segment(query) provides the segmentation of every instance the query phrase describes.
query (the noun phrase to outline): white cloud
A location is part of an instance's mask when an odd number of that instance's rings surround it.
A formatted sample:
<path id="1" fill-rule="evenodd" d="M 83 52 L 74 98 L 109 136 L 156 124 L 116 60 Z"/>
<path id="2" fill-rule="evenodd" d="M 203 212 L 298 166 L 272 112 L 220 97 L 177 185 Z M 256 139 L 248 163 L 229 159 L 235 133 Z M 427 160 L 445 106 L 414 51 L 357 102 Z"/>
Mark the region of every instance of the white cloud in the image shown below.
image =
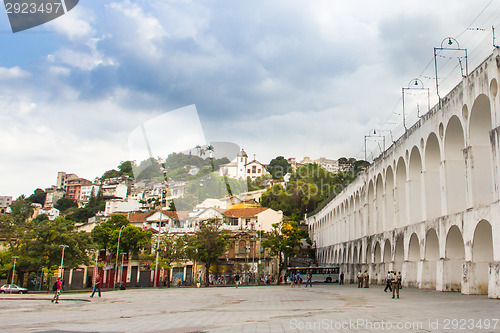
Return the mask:
<path id="1" fill-rule="evenodd" d="M 162 54 L 160 42 L 167 34 L 158 19 L 151 14 L 146 14 L 138 4 L 132 3 L 128 0 L 121 2 L 113 2 L 106 6 L 112 10 L 114 23 L 119 23 L 118 29 L 113 29 L 113 37 L 118 37 L 120 44 L 127 52 L 138 55 L 142 55 L 141 58 L 151 58 L 158 59 Z"/>
<path id="2" fill-rule="evenodd" d="M 58 34 L 36 34 L 38 45 L 30 44 L 17 35 L 16 44 L 2 51 L 0 60 L 10 64 L 0 68 L 0 155 L 5 162 L 0 164 L 0 183 L 4 194 L 16 195 L 53 184 L 57 171 L 64 170 L 91 179 L 128 158 L 127 135 L 139 124 L 161 113 L 195 103 L 208 141 L 234 141 L 265 163 L 277 155 L 337 158 L 341 156 L 362 157 L 363 137 L 371 129 L 380 128 L 393 111 L 401 95 L 401 87 L 420 74 L 432 56 L 432 48 L 447 36 L 460 34 L 489 1 L 455 3 L 450 0 L 406 3 L 384 0 L 347 2 L 322 0 L 314 1 L 257 1 L 205 2 L 156 0 L 140 1 L 124 0 L 109 2 L 82 2 L 69 13 L 46 26 Z M 469 56 L 478 60 L 491 51 L 491 42 L 478 32 L 467 32 L 459 39 L 464 46 L 474 44 Z M 489 29 L 499 10 L 496 4 L 474 23 Z M 16 57 L 40 46 L 45 58 L 37 63 Z M 484 38 L 486 47 L 478 46 Z"/>
<path id="3" fill-rule="evenodd" d="M 5 80 L 5 81 L 9 80 L 18 79 L 24 79 L 30 76 L 30 73 L 24 70 L 17 66 L 13 66 L 15 67 L 8 68 L 0 67 L 0 80 Z"/>
<path id="4" fill-rule="evenodd" d="M 92 11 L 82 5 L 78 5 L 72 9 L 72 10 L 47 24 L 47 28 L 65 36 L 69 39 L 74 41 L 86 38 L 92 35 L 95 31 L 91 24 L 94 22 L 94 15 Z"/>

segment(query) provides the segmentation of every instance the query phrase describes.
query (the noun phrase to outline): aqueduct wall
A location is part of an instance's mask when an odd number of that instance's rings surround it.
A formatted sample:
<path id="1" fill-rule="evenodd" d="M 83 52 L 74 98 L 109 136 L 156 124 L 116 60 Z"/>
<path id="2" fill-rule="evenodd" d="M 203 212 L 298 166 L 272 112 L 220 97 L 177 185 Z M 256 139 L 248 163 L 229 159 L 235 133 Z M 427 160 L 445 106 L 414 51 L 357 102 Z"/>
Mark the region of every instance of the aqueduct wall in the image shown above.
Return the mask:
<path id="1" fill-rule="evenodd" d="M 354 281 L 356 271 L 368 269 L 372 283 L 383 283 L 388 270 L 394 269 L 402 272 L 404 285 L 446 291 L 460 291 L 464 294 L 488 294 L 490 298 L 500 298 L 500 101 L 498 84 L 500 73 L 500 52 L 497 48 L 494 53 L 469 75 L 389 148 L 362 174 L 323 208 L 306 217 L 310 235 L 316 246 L 318 262 L 323 265 L 338 264 L 348 280 Z"/>

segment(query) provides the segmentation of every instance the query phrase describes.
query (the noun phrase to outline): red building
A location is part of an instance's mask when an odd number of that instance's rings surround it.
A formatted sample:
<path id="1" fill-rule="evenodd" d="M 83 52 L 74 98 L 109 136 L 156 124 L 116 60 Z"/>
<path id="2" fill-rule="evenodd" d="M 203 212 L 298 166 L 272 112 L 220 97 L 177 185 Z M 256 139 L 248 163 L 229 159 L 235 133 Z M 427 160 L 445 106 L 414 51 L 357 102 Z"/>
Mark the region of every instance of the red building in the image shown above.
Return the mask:
<path id="1" fill-rule="evenodd" d="M 65 197 L 72 199 L 79 201 L 81 192 L 81 187 L 84 185 L 88 185 L 92 184 L 92 182 L 83 178 L 75 178 L 77 179 L 72 179 L 68 180 L 66 185 L 65 186 L 65 192 L 66 190 Z"/>

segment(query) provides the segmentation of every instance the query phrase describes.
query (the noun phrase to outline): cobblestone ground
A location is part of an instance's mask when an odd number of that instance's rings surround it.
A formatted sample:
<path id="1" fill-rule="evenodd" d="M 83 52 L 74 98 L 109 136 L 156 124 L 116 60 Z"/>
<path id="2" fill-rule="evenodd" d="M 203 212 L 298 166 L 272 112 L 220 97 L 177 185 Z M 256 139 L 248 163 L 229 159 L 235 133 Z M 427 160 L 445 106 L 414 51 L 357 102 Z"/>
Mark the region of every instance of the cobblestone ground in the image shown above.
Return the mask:
<path id="1" fill-rule="evenodd" d="M 383 286 L 373 286 L 367 289 L 359 289 L 352 285 L 319 284 L 311 288 L 292 288 L 283 286 L 200 288 L 142 289 L 108 292 L 103 293 L 102 298 L 89 299 L 89 294 L 62 294 L 60 304 L 50 303 L 51 295 L 44 294 L 29 295 L 1 295 L 0 300 L 0 331 L 5 332 L 223 332 L 449 332 L 500 332 L 500 300 L 489 299 L 485 296 L 467 296 L 456 293 L 448 293 L 408 288 L 401 289 L 401 299 L 392 299 L 390 292 L 384 293 Z"/>

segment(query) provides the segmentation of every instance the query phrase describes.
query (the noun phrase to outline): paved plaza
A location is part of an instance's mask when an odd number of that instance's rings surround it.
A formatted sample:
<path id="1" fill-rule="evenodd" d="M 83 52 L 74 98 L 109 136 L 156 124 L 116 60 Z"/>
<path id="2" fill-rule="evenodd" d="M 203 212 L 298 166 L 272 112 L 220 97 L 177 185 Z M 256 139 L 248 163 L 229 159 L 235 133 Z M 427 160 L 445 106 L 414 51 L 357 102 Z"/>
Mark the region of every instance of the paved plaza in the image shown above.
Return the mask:
<path id="1" fill-rule="evenodd" d="M 311 288 L 292 288 L 288 286 L 232 287 L 144 289 L 104 292 L 101 298 L 89 298 L 89 294 L 62 294 L 60 304 L 52 304 L 50 294 L 4 295 L 0 296 L 0 320 L 3 332 L 314 332 L 500 332 L 500 300 L 489 299 L 485 296 L 468 296 L 456 293 L 408 288 L 401 289 L 401 299 L 392 299 L 389 292 L 384 293 L 382 285 L 359 289 L 352 285 L 318 284 Z"/>

